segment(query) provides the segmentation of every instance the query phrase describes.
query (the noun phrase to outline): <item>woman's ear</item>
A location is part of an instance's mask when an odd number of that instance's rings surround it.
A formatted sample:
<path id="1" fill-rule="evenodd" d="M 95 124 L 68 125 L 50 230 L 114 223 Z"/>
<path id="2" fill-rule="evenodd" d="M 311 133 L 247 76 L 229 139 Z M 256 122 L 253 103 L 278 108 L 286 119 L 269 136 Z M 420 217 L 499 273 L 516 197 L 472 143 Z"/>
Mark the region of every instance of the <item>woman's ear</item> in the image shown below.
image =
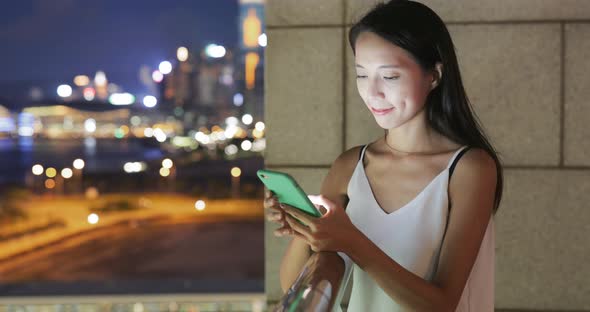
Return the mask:
<path id="1" fill-rule="evenodd" d="M 437 87 L 439 84 L 442 78 L 442 64 L 439 62 L 437 62 L 433 70 L 433 78 L 431 82 L 431 86 L 430 88 L 431 90 Z"/>

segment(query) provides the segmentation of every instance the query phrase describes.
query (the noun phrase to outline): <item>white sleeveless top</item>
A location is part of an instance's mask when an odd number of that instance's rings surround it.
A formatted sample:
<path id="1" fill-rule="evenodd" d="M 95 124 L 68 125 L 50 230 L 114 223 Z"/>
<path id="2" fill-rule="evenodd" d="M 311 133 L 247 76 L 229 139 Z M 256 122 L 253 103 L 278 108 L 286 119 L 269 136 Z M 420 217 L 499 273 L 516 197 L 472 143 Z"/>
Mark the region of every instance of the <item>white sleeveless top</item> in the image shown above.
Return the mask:
<path id="1" fill-rule="evenodd" d="M 349 201 L 346 210 L 353 224 L 390 257 L 406 269 L 428 281 L 432 280 L 436 271 L 439 253 L 447 223 L 448 207 L 448 185 L 450 168 L 456 157 L 467 145 L 456 151 L 445 169 L 440 173 L 411 201 L 397 210 L 390 213 L 385 212 L 376 201 L 366 175 L 362 161 L 367 145 L 362 148 L 361 155 L 348 186 Z M 475 262 L 466 284 L 456 311 L 465 312 L 477 311 L 479 312 L 494 311 L 494 284 L 495 244 L 494 220 L 491 216 Z M 350 266 L 351 261 L 348 257 L 343 256 L 352 272 L 352 291 L 347 311 L 403 311 L 402 307 L 383 291 L 377 283 L 364 271 L 354 263 Z M 345 284 L 348 280 L 350 274 L 343 279 Z"/>

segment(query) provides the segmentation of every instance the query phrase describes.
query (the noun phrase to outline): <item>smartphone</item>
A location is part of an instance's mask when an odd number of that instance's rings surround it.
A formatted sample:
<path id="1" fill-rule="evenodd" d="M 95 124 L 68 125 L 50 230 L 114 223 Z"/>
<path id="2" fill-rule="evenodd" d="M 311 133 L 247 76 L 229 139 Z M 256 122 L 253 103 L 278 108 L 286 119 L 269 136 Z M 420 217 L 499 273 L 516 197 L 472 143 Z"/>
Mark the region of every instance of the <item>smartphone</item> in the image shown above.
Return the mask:
<path id="1" fill-rule="evenodd" d="M 287 204 L 302 211 L 307 214 L 316 217 L 321 217 L 321 213 L 317 209 L 300 186 L 298 184 L 293 177 L 286 173 L 264 169 L 262 169 L 257 171 L 257 175 L 268 189 L 275 193 L 279 202 L 282 203 Z"/>

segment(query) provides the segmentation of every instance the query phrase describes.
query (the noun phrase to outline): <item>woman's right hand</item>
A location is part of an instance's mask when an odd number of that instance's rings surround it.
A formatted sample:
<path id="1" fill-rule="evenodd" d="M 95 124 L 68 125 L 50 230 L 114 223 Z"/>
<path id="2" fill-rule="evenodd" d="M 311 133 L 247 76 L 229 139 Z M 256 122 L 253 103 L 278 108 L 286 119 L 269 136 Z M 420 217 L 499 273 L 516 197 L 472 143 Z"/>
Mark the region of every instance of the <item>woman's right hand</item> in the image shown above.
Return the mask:
<path id="1" fill-rule="evenodd" d="M 267 220 L 278 223 L 281 226 L 274 231 L 274 235 L 280 237 L 292 234 L 292 230 L 290 226 L 286 221 L 285 217 L 286 213 L 280 206 L 278 199 L 274 193 L 265 187 L 264 207 L 266 211 Z"/>

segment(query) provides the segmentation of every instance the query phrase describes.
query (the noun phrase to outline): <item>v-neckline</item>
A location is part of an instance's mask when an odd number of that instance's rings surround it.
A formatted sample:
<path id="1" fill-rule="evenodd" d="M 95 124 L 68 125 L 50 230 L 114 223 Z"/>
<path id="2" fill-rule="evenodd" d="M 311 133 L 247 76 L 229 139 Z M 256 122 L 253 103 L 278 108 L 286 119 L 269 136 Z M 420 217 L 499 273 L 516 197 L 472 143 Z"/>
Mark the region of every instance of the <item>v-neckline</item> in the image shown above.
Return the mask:
<path id="1" fill-rule="evenodd" d="M 454 152 L 445 169 L 443 170 L 432 179 L 419 193 L 408 202 L 395 210 L 388 212 L 384 210 L 380 203 L 377 200 L 365 170 L 363 162 L 364 155 L 368 146 L 364 146 L 365 150 L 362 152 L 362 156 L 359 160 L 357 165 L 360 165 L 363 177 L 369 189 L 371 197 L 373 201 L 377 206 L 381 212 L 383 214 L 387 216 L 397 214 L 398 212 L 403 210 L 414 202 L 438 179 L 445 173 L 449 170 L 452 162 L 456 157 L 457 153 L 461 151 L 465 146 L 462 146 Z"/>

